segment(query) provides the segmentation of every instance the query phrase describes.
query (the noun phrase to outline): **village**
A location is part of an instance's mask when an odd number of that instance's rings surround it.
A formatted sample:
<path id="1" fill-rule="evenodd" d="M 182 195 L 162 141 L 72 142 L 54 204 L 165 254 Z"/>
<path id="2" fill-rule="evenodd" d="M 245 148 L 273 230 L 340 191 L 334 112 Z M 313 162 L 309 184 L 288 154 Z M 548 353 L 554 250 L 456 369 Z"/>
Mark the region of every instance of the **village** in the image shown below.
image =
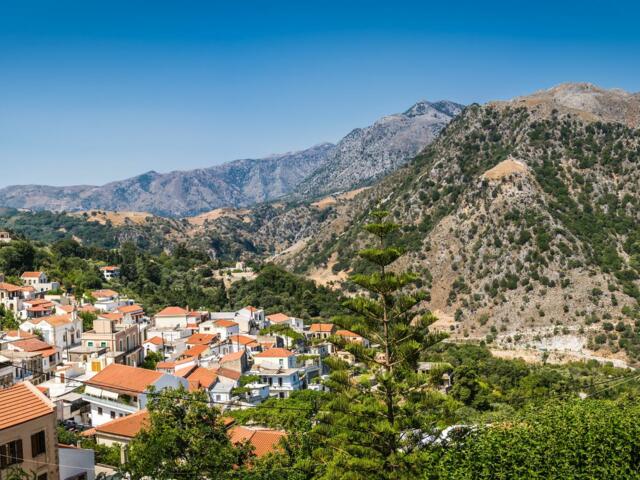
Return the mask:
<path id="1" fill-rule="evenodd" d="M 356 333 L 338 328 L 328 321 L 306 324 L 300 319 L 283 312 L 266 315 L 264 310 L 249 305 L 236 311 L 202 311 L 180 306 L 167 306 L 151 316 L 135 301 L 108 287 L 120 274 L 119 267 L 101 266 L 105 287 L 86 293 L 80 298 L 66 293 L 42 271 L 22 272 L 19 284 L 8 283 L 0 274 L 0 310 L 16 319 L 19 328 L 0 332 L 0 440 L 3 469 L 17 463 L 32 471 L 63 479 L 95 478 L 96 472 L 115 473 L 110 467 L 96 464 L 93 451 L 73 445 L 57 444 L 56 428 L 63 426 L 95 440 L 97 445 L 121 446 L 121 463 L 126 462 L 126 445 L 143 427 L 148 417 L 146 406 L 151 396 L 168 389 L 205 392 L 209 401 L 224 413 L 236 409 L 252 408 L 273 397 L 284 399 L 297 390 L 323 390 L 322 381 L 330 371 L 323 360 L 332 355 L 351 365 L 357 361 L 353 355 L 329 340 L 335 338 L 369 347 L 369 341 Z M 258 457 L 274 450 L 286 432 L 258 425 L 237 426 L 231 417 L 225 417 L 232 442 L 250 441 Z M 30 441 L 33 448 L 29 457 L 25 447 Z"/>

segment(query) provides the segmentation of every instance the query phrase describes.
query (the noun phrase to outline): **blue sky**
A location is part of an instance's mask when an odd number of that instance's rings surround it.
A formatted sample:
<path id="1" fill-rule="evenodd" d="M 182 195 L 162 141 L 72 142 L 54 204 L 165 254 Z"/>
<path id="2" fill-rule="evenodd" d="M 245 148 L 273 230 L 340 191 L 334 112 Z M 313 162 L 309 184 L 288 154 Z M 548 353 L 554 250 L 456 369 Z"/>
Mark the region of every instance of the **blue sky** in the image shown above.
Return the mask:
<path id="1" fill-rule="evenodd" d="M 0 185 L 35 183 L 62 185 L 85 183 L 100 184 L 152 170 L 161 171 L 211 166 L 225 161 L 299 149 L 325 141 L 336 141 L 355 127 L 364 126 L 383 115 L 404 110 L 420 99 L 449 99 L 463 103 L 482 102 L 524 94 L 565 81 L 589 81 L 604 86 L 640 91 L 640 9 L 631 2 L 523 2 L 295 1 L 177 1 L 9 0 L 0 3 Z"/>

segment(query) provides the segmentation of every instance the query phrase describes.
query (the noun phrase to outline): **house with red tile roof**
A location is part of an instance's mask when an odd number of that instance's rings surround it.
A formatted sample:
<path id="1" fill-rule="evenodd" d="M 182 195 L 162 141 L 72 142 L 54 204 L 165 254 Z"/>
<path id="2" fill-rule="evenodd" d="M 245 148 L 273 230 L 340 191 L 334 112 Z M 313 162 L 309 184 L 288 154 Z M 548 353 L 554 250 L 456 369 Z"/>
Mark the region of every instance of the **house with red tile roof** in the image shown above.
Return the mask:
<path id="1" fill-rule="evenodd" d="M 219 361 L 219 365 L 225 368 L 243 373 L 249 369 L 247 354 L 245 350 L 241 350 L 223 356 Z"/>
<path id="2" fill-rule="evenodd" d="M 117 266 L 104 266 L 99 268 L 103 276 L 106 281 L 110 281 L 119 277 L 120 275 L 120 268 Z"/>
<path id="3" fill-rule="evenodd" d="M 342 329 L 336 331 L 335 334 L 336 336 L 340 337 L 349 343 L 354 343 L 362 345 L 365 347 L 369 347 L 369 341 L 360 335 L 354 332 L 347 330 Z"/>
<path id="4" fill-rule="evenodd" d="M 20 328 L 21 330 L 32 333 L 38 331 L 42 336 L 44 341 L 62 351 L 66 349 L 80 344 L 83 331 L 82 319 L 74 313 L 69 314 L 57 315 L 36 318 L 32 318 L 21 323 Z"/>
<path id="5" fill-rule="evenodd" d="M 26 338 L 5 343 L 7 348 L 1 353 L 5 356 L 9 356 L 15 359 L 16 364 L 22 363 L 17 358 L 30 358 L 36 361 L 34 365 L 40 373 L 50 373 L 61 361 L 59 349 L 37 338 Z M 11 355 L 14 351 L 17 355 Z"/>
<path id="6" fill-rule="evenodd" d="M 31 271 L 29 272 L 24 272 L 21 276 L 21 280 L 25 286 L 32 287 L 37 292 L 45 292 L 54 290 L 58 290 L 60 286 L 59 282 L 49 282 L 46 273 L 41 271 Z"/>
<path id="7" fill-rule="evenodd" d="M 297 363 L 296 356 L 292 351 L 282 348 L 273 348 L 253 355 L 254 365 L 267 368 L 295 368 Z"/>
<path id="8" fill-rule="evenodd" d="M 271 325 L 284 325 L 288 326 L 294 330 L 299 332 L 303 332 L 304 328 L 304 323 L 301 319 L 290 316 L 283 313 L 277 313 L 266 316 L 266 318 L 268 323 Z"/>
<path id="9" fill-rule="evenodd" d="M 127 416 L 144 408 L 148 400 L 150 388 L 154 387 L 154 392 L 159 392 L 168 388 L 188 388 L 188 383 L 185 379 L 166 373 L 117 364 L 110 364 L 86 382 L 85 390 L 82 396 L 90 405 L 91 412 L 90 417 L 93 426 L 99 426 L 111 420 Z"/>
<path id="10" fill-rule="evenodd" d="M 309 328 L 306 333 L 307 337 L 311 338 L 320 339 L 325 339 L 329 337 L 334 334 L 337 329 L 333 323 L 314 323 L 309 326 Z"/>
<path id="11" fill-rule="evenodd" d="M 126 447 L 139 432 L 150 425 L 150 417 L 147 410 L 142 410 L 127 417 L 116 419 L 81 433 L 86 437 L 94 437 L 97 444 L 109 446 L 114 445 L 120 445 L 123 453 L 122 462 L 126 462 Z M 225 417 L 223 421 L 231 441 L 236 444 L 247 441 L 252 445 L 254 454 L 259 457 L 278 450 L 281 441 L 286 435 L 285 431 L 253 426 L 236 426 L 233 418 Z"/>
<path id="12" fill-rule="evenodd" d="M 0 457 L 2 457 L 2 470 L 14 466 L 28 472 L 33 472 L 33 478 L 48 478 L 55 479 L 59 478 L 57 442 L 56 433 L 56 407 L 47 397 L 29 382 L 23 382 L 4 389 L 0 390 Z"/>
<path id="13" fill-rule="evenodd" d="M 154 315 L 155 328 L 162 329 L 182 329 L 186 328 L 189 321 L 189 310 L 176 306 L 171 306 L 163 309 Z"/>
<path id="14" fill-rule="evenodd" d="M 216 320 L 208 320 L 199 324 L 198 332 L 202 334 L 209 334 L 218 335 L 221 340 L 225 340 L 232 335 L 236 335 L 240 333 L 239 324 L 233 320 L 223 319 L 218 319 Z"/>

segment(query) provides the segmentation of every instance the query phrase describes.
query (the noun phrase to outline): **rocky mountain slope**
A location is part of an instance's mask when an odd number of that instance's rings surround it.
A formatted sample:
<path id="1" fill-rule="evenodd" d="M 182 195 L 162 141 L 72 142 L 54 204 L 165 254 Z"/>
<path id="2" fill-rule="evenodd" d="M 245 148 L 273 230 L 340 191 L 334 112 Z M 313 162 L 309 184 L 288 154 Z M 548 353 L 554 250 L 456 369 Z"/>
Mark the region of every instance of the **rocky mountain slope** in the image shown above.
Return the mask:
<path id="1" fill-rule="evenodd" d="M 423 101 L 417 103 L 405 112 L 384 117 L 368 127 L 355 129 L 342 139 L 329 154 L 324 164 L 296 188 L 296 197 L 311 198 L 339 191 L 345 191 L 371 182 L 396 169 L 411 159 L 426 146 L 431 143 L 449 122 L 462 111 L 463 106 L 449 101 L 429 102 Z"/>
<path id="2" fill-rule="evenodd" d="M 259 159 L 239 160 L 209 168 L 160 174 L 152 171 L 135 177 L 101 186 L 82 186 L 56 187 L 36 185 L 11 186 L 0 190 L 0 206 L 38 210 L 71 211 L 95 210 L 148 212 L 158 215 L 175 217 L 192 215 L 224 207 L 241 208 L 283 197 L 295 191 L 297 200 L 308 198 L 325 192 L 350 189 L 355 185 L 369 181 L 400 166 L 433 140 L 439 131 L 461 110 L 461 106 L 451 102 L 442 101 L 434 103 L 420 102 L 404 113 L 383 118 L 370 127 L 354 130 L 336 145 L 325 143 L 305 150 Z"/>
<path id="3" fill-rule="evenodd" d="M 640 132 L 637 117 L 638 95 L 617 91 L 606 91 L 587 84 L 566 84 L 528 97 L 470 107 L 444 130 L 440 137 L 409 164 L 354 199 L 348 211 L 324 225 L 302 249 L 278 259 L 288 267 L 312 274 L 321 266 L 340 279 L 340 273 L 363 268 L 355 252 L 369 240 L 360 227 L 373 207 L 387 208 L 397 222 L 406 225 L 401 241 L 409 253 L 402 262 L 419 273 L 432 294 L 427 306 L 441 315 L 440 325 L 456 337 L 482 339 L 495 348 L 533 348 L 560 351 L 578 358 L 582 355 L 640 359 L 640 315 Z"/>
<path id="4" fill-rule="evenodd" d="M 56 187 L 33 185 L 7 187 L 0 191 L 0 205 L 17 208 L 77 211 L 95 209 L 117 211 L 145 211 L 160 215 L 173 216 L 189 215 L 225 206 L 241 207 L 277 198 L 289 192 L 324 162 L 327 154 L 335 147 L 331 144 L 324 143 L 306 150 L 258 159 L 239 160 L 210 168 L 185 171 L 176 171 L 164 174 L 149 172 L 126 180 L 113 182 L 100 187 L 88 186 Z"/>

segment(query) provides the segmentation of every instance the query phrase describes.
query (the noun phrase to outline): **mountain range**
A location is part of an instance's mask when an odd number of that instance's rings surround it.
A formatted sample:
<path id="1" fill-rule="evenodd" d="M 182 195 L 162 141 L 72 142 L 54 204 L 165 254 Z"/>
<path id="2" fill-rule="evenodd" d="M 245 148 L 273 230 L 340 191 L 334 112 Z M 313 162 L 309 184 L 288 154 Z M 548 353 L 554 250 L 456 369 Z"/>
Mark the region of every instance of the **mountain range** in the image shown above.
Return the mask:
<path id="1" fill-rule="evenodd" d="M 462 110 L 462 106 L 449 101 L 431 102 L 422 101 L 403 113 L 384 117 L 368 127 L 355 129 L 336 144 L 324 143 L 301 151 L 271 156 L 260 159 L 243 159 L 208 168 L 166 173 L 148 172 L 135 177 L 98 186 L 80 186 L 58 187 L 39 185 L 17 185 L 0 189 L 0 206 L 38 210 L 69 211 L 96 210 L 123 211 L 140 211 L 166 216 L 186 216 L 224 207 L 241 208 L 291 195 L 296 199 L 306 199 L 316 195 L 349 189 L 371 181 L 391 171 L 408 161 L 433 140 L 452 118 Z"/>

